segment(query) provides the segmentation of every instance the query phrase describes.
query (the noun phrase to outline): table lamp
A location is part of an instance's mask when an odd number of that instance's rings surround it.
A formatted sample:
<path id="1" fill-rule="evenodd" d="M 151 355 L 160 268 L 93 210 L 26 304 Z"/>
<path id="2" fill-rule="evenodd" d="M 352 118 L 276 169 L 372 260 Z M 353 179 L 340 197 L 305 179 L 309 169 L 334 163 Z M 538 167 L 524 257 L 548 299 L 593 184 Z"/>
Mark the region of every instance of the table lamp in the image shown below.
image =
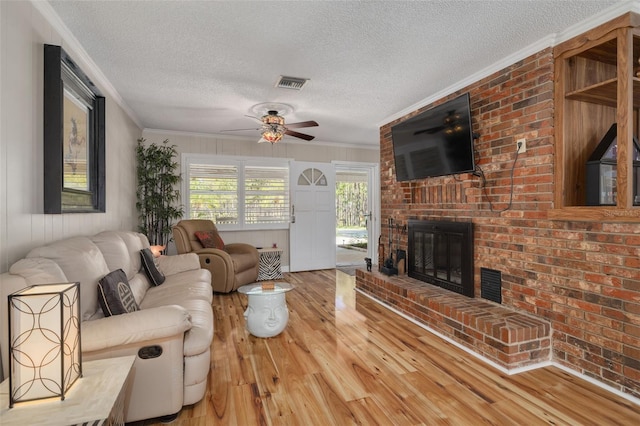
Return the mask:
<path id="1" fill-rule="evenodd" d="M 69 389 L 82 374 L 80 328 L 80 288 L 78 282 L 57 284 L 35 285 L 8 295 L 9 313 L 9 379 L 10 409 L 18 402 L 30 401 L 59 396 L 63 401 Z"/>

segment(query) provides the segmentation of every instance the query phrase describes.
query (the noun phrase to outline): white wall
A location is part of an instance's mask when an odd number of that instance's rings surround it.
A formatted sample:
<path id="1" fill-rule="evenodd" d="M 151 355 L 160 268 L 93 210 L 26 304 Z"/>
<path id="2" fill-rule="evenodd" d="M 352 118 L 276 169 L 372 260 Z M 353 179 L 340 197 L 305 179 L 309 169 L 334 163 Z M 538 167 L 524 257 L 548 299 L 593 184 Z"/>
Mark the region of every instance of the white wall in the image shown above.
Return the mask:
<path id="1" fill-rule="evenodd" d="M 5 272 L 12 263 L 21 258 L 32 248 L 48 242 L 76 235 L 89 235 L 108 229 L 136 230 L 137 216 L 135 208 L 135 143 L 142 131 L 100 83 L 89 65 L 83 62 L 81 53 L 74 50 L 72 40 L 64 38 L 50 21 L 30 2 L 14 2 L 0 1 L 0 272 Z M 43 214 L 43 49 L 44 43 L 61 45 L 97 85 L 106 98 L 106 213 L 49 215 Z"/>
<path id="2" fill-rule="evenodd" d="M 309 142 L 285 141 L 272 145 L 268 143 L 257 144 L 258 136 L 250 138 L 231 136 L 194 134 L 147 129 L 142 133 L 147 143 L 160 143 L 168 138 L 171 145 L 175 145 L 180 155 L 185 154 L 230 155 L 269 158 L 283 158 L 301 161 L 326 162 L 338 161 L 360 163 L 379 163 L 379 143 L 371 148 L 358 148 L 314 141 Z M 225 243 L 243 242 L 262 247 L 271 247 L 274 242 L 283 250 L 281 261 L 284 269 L 288 271 L 289 259 L 289 230 L 266 230 L 264 231 L 241 231 L 233 232 L 229 231 L 220 233 Z"/>

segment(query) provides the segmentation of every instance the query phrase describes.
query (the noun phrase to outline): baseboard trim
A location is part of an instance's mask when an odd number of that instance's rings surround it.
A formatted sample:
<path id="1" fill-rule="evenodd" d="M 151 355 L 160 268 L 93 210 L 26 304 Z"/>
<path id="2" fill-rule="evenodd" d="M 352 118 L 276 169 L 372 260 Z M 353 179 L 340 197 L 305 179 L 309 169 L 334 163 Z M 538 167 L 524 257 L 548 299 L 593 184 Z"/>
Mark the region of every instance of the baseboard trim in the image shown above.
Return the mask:
<path id="1" fill-rule="evenodd" d="M 558 368 L 569 374 L 586 381 L 592 384 L 616 395 L 636 405 L 640 406 L 640 398 L 635 397 L 629 394 L 623 392 L 613 387 L 603 383 L 589 376 L 583 374 L 571 368 L 557 362 L 553 361 L 552 364 L 553 366 Z"/>

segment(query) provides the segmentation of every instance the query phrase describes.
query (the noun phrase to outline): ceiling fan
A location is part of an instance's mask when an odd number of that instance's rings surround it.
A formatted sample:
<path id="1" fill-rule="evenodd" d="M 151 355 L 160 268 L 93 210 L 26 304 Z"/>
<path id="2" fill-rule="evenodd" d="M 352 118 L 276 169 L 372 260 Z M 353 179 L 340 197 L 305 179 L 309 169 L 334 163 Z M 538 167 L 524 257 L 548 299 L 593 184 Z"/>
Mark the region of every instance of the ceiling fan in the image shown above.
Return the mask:
<path id="1" fill-rule="evenodd" d="M 286 135 L 287 135 L 309 141 L 313 140 L 315 137 L 310 135 L 294 131 L 289 129 L 296 128 L 314 127 L 319 125 L 314 121 L 308 121 L 292 123 L 285 125 L 284 117 L 278 114 L 278 111 L 274 110 L 270 110 L 260 118 L 252 116 L 246 116 L 255 119 L 262 123 L 261 127 L 254 129 L 245 129 L 223 130 L 224 131 L 260 130 L 262 137 L 258 142 L 260 143 L 265 142 L 276 143 L 282 139 Z"/>

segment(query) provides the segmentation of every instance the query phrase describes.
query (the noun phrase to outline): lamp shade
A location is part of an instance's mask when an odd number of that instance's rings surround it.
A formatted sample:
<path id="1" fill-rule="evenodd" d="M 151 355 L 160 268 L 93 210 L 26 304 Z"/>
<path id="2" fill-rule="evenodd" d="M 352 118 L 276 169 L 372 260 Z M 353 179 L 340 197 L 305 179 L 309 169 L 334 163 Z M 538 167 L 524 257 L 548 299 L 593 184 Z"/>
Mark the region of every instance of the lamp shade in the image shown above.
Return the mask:
<path id="1" fill-rule="evenodd" d="M 9 368 L 10 408 L 15 403 L 59 396 L 63 401 L 68 390 L 82 374 L 80 328 L 80 288 L 78 282 L 54 284 L 36 285 L 23 289 L 8 296 L 9 312 Z"/>

